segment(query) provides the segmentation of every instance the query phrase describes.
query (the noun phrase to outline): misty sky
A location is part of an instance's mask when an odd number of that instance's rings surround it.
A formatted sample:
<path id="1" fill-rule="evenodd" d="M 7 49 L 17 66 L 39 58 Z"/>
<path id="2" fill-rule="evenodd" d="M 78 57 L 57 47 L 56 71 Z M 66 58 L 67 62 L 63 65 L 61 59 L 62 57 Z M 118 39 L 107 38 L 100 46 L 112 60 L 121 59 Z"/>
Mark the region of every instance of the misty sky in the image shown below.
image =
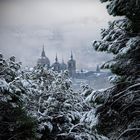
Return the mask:
<path id="1" fill-rule="evenodd" d="M 105 53 L 95 52 L 92 46 L 92 41 L 100 39 L 100 28 L 107 28 L 107 22 L 113 18 L 108 15 L 105 5 L 98 0 L 0 0 L 0 50 L 4 55 L 6 57 L 14 55 L 18 58 L 18 60 L 22 61 L 24 66 L 28 65 L 32 66 L 35 65 L 37 60 L 40 56 L 43 44 L 45 45 L 45 49 L 47 57 L 49 57 L 52 63 L 54 62 L 54 58 L 57 52 L 60 63 L 63 57 L 66 63 L 69 58 L 71 50 L 73 51 L 74 57 L 76 60 L 78 69 L 95 69 L 97 64 L 101 64 L 107 60 L 111 57 Z"/>

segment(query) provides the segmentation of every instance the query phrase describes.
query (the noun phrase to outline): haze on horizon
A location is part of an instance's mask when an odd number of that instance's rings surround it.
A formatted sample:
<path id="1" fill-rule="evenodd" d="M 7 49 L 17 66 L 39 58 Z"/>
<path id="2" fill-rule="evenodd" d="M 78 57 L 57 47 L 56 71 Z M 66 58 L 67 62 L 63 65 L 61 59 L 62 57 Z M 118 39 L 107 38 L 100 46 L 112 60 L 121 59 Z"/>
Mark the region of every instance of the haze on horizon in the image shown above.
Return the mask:
<path id="1" fill-rule="evenodd" d="M 0 51 L 7 57 L 14 55 L 18 58 L 18 60 L 22 61 L 24 66 L 27 65 L 31 66 L 35 65 L 37 60 L 40 56 L 43 44 L 45 45 L 45 49 L 47 57 L 51 60 L 53 64 L 56 53 L 58 54 L 59 61 L 61 62 L 63 56 L 66 63 L 70 56 L 70 52 L 73 51 L 74 57 L 76 60 L 78 69 L 95 69 L 98 64 L 102 64 L 107 60 L 111 58 L 111 56 L 103 53 L 95 52 L 92 46 L 92 40 L 96 40 L 100 39 L 100 28 L 107 28 L 107 22 L 113 18 L 108 15 L 105 5 L 98 0 L 40 0 L 42 1 L 32 0 L 29 1 L 25 0 L 1 0 L 0 3 Z"/>

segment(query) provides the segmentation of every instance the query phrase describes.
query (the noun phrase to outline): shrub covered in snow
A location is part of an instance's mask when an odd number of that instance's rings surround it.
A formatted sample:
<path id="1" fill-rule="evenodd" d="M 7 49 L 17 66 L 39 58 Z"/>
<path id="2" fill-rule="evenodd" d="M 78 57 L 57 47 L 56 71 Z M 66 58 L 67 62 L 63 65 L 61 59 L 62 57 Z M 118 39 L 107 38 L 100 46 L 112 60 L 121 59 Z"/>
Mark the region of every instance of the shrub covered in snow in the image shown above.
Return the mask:
<path id="1" fill-rule="evenodd" d="M 95 107 L 91 105 L 89 100 L 87 99 L 90 94 L 93 90 L 87 86 L 83 86 L 82 91 L 79 93 L 73 91 L 72 87 L 72 83 L 68 75 L 68 70 L 61 73 L 57 73 L 51 70 L 46 69 L 45 67 L 37 66 L 33 68 L 29 68 L 27 67 L 23 69 L 20 68 L 20 63 L 16 62 L 14 57 L 13 57 L 6 61 L 1 56 L 1 63 L 0 70 L 1 68 L 0 91 L 0 100 L 1 108 L 0 112 L 3 114 L 0 119 L 1 124 L 0 128 L 1 132 L 0 138 L 5 139 L 16 139 L 20 140 L 25 139 L 55 140 L 64 140 L 68 139 L 75 140 L 86 140 L 84 139 L 93 140 L 106 140 L 106 138 L 97 134 L 96 127 L 95 129 L 97 119 L 95 116 Z"/>
<path id="2" fill-rule="evenodd" d="M 95 111 L 90 111 L 91 107 L 88 103 L 85 102 L 83 94 L 75 93 L 72 89 L 71 83 L 72 85 L 72 83 L 68 76 L 68 72 L 66 71 L 60 74 L 54 72 L 50 70 L 48 70 L 43 67 L 37 67 L 30 71 L 29 78 L 31 81 L 32 85 L 28 84 L 29 94 L 26 106 L 28 113 L 36 118 L 38 122 L 38 138 L 42 140 L 64 140 L 68 139 L 77 140 L 82 140 L 89 139 L 93 140 L 98 138 L 102 140 L 104 138 L 95 133 L 97 132 L 95 130 L 88 127 L 88 123 L 86 125 L 84 119 L 88 111 L 92 118 L 92 114 Z M 90 123 L 92 122 L 87 122 Z"/>
<path id="3" fill-rule="evenodd" d="M 24 140 L 31 139 L 31 140 L 35 138 L 35 122 L 31 117 L 27 115 L 27 113 L 23 107 L 24 102 L 22 98 L 22 97 L 25 93 L 23 92 L 25 91 L 21 85 L 20 85 L 18 76 L 20 72 L 20 63 L 18 63 L 15 61 L 15 57 L 12 57 L 8 60 L 7 61 L 4 59 L 2 54 L 0 54 L 0 115 L 0 139 L 2 140 L 6 140 L 10 139 L 15 140 Z"/>

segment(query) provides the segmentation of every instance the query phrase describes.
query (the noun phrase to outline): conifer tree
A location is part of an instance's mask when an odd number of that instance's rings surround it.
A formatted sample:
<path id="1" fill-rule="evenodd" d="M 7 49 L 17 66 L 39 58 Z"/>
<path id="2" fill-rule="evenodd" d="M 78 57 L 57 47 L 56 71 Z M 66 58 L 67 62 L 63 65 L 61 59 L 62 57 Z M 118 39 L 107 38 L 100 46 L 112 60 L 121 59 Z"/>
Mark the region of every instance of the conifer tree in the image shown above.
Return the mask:
<path id="1" fill-rule="evenodd" d="M 94 41 L 93 45 L 96 51 L 104 51 L 113 54 L 113 59 L 102 66 L 102 68 L 112 69 L 111 70 L 114 75 L 111 79 L 115 86 L 103 92 L 106 94 L 108 91 L 109 95 L 105 100 L 103 104 L 98 108 L 96 113 L 99 115 L 98 130 L 101 133 L 111 138 L 132 140 L 133 139 L 140 139 L 140 0 L 101 0 L 101 2 L 108 2 L 107 9 L 109 14 L 115 16 L 123 16 L 123 18 L 114 21 L 109 23 L 108 29 L 104 29 L 101 31 L 102 41 Z"/>

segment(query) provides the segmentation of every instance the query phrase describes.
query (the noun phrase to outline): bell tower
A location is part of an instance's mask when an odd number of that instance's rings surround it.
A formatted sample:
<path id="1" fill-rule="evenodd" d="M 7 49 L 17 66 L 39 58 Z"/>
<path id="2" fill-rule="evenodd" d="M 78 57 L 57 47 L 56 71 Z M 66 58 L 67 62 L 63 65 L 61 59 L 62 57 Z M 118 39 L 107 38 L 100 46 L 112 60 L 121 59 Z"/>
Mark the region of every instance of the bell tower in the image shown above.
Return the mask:
<path id="1" fill-rule="evenodd" d="M 74 79 L 76 72 L 76 62 L 73 58 L 73 54 L 71 50 L 71 54 L 70 59 L 68 62 L 68 69 L 70 77 L 73 77 Z"/>
<path id="2" fill-rule="evenodd" d="M 49 70 L 50 65 L 50 61 L 48 57 L 46 57 L 44 46 L 43 44 L 41 55 L 42 56 L 38 59 L 37 64 L 43 66 L 43 67 L 47 67 Z"/>

